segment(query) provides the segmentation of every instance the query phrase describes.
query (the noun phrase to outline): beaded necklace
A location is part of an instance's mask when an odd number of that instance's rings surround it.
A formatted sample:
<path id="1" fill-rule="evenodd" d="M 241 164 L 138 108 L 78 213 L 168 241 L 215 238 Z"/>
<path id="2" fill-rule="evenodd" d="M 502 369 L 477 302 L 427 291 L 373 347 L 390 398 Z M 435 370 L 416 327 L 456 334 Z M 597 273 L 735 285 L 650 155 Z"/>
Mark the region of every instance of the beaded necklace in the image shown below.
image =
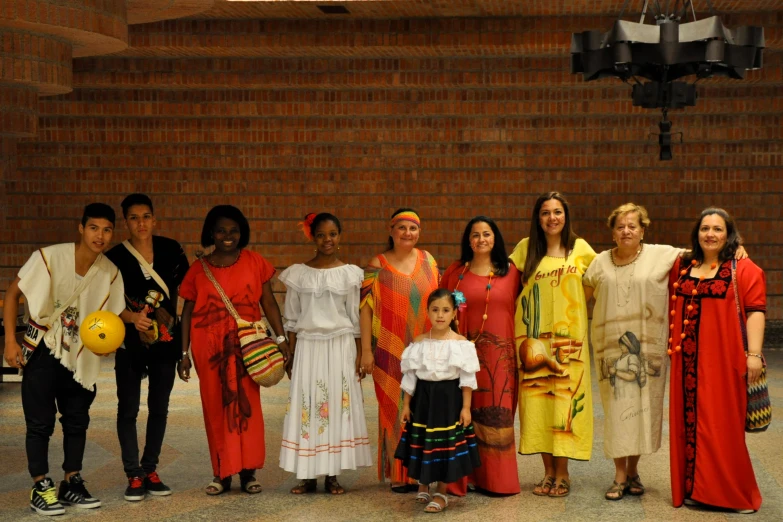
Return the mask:
<path id="1" fill-rule="evenodd" d="M 699 285 L 707 278 L 703 275 L 698 277 L 699 281 L 696 286 L 691 292 L 690 300 L 685 307 L 685 311 L 682 330 L 691 323 L 690 315 L 694 308 L 693 303 L 695 297 L 699 292 Z M 671 297 L 672 302 L 677 300 L 676 290 L 681 286 L 682 279 L 686 276 L 689 270 L 687 267 L 680 271 L 680 277 L 673 285 L 675 292 Z M 667 353 L 670 357 L 676 352 L 680 352 L 682 348 L 680 344 L 678 344 L 672 348 L 674 341 L 673 337 L 669 337 L 668 342 Z M 674 317 L 677 310 L 673 310 L 669 313 L 672 317 L 672 321 L 669 326 L 670 332 L 673 332 L 674 326 Z M 699 264 L 697 260 L 691 260 L 691 267 L 695 267 Z M 685 338 L 686 334 L 682 331 L 678 342 Z M 709 268 L 713 270 L 717 267 L 717 263 L 712 263 Z"/>
<path id="2" fill-rule="evenodd" d="M 492 278 L 494 277 L 494 269 L 490 269 L 488 276 L 489 280 L 486 286 L 485 309 L 482 318 L 481 328 L 475 338 L 470 341 L 475 342 L 480 337 L 484 330 L 485 323 L 488 317 L 487 313 L 490 296 Z M 466 262 L 463 268 L 463 270 L 458 277 L 457 285 L 455 285 L 454 292 L 457 292 L 461 281 L 463 280 L 465 272 L 467 271 L 470 265 L 470 262 Z M 459 319 L 455 320 L 455 324 L 459 327 Z M 468 332 L 466 330 L 466 338 Z"/>
<path id="3" fill-rule="evenodd" d="M 221 264 L 214 262 L 214 254 L 215 254 L 214 250 L 209 254 L 205 257 L 209 264 L 216 268 L 224 268 L 232 266 L 237 262 L 241 254 L 241 249 L 238 249 L 236 256 L 233 260 L 227 263 Z"/>
<path id="4" fill-rule="evenodd" d="M 615 275 L 616 295 L 616 303 L 618 307 L 624 307 L 629 303 L 631 296 L 631 287 L 634 279 L 636 263 L 643 249 L 643 245 L 640 245 L 635 254 L 630 262 L 620 265 L 615 261 L 613 249 L 609 251 L 610 260 L 614 268 Z M 620 272 L 627 267 L 630 267 L 625 279 L 621 282 L 621 276 Z M 621 303 L 621 296 L 623 300 Z"/>

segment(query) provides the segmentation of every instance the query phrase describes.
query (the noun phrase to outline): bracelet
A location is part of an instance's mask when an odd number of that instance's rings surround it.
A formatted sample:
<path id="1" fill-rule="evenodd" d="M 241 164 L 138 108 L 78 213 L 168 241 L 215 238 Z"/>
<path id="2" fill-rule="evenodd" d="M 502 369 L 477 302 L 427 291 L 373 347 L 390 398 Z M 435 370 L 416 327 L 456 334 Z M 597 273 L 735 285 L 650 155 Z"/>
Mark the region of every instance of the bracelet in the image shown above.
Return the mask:
<path id="1" fill-rule="evenodd" d="M 764 356 L 763 355 L 759 353 L 759 354 L 748 352 L 745 353 L 746 357 L 755 357 L 761 359 L 762 361 L 764 360 Z"/>
<path id="2" fill-rule="evenodd" d="M 189 352 L 185 351 L 183 352 L 182 353 L 182 358 L 184 359 L 188 357 L 188 353 Z"/>

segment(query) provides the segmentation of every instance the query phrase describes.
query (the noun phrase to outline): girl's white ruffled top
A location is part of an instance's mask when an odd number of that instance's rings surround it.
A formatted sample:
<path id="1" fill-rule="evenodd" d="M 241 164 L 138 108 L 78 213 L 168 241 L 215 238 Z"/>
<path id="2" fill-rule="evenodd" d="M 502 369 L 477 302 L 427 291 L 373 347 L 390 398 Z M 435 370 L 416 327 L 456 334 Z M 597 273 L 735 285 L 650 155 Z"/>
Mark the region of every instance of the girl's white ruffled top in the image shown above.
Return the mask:
<path id="1" fill-rule="evenodd" d="M 361 285 L 364 277 L 364 271 L 357 266 L 348 264 L 333 268 L 323 269 L 316 269 L 303 264 L 295 264 L 283 271 L 278 278 L 287 288 L 284 311 L 285 320 L 284 330 L 297 333 L 297 338 L 322 340 L 335 338 L 350 332 L 356 338 L 360 337 L 359 306 Z"/>
<path id="2" fill-rule="evenodd" d="M 474 344 L 466 340 L 441 340 L 428 338 L 410 344 L 402 353 L 401 368 L 403 375 L 401 383 L 401 388 L 410 395 L 414 395 L 417 380 L 437 381 L 452 380 L 459 378 L 459 388 L 468 387 L 475 390 L 477 386 L 476 373 L 480 370 L 479 362 Z"/>

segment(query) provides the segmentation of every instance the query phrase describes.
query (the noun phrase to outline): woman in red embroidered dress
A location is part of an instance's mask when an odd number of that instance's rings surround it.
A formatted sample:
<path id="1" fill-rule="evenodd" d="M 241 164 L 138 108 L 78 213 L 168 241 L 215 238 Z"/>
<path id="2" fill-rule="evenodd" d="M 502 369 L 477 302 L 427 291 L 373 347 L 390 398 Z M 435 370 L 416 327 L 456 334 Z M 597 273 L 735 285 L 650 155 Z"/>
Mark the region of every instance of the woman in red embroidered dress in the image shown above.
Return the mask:
<path id="1" fill-rule="evenodd" d="M 206 488 L 207 495 L 219 495 L 230 488 L 232 475 L 239 473 L 242 490 L 251 494 L 261 492 L 261 486 L 254 476 L 255 470 L 263 467 L 265 456 L 264 426 L 258 385 L 250 378 L 243 364 L 235 320 L 228 312 L 219 294 L 206 275 L 201 261 L 191 265 L 180 287 L 180 295 L 185 301 L 182 314 L 182 360 L 178 368 L 179 376 L 187 382 L 191 363 L 186 352 L 190 346 L 199 381 L 205 424 L 213 469 L 214 479 Z M 274 267 L 260 255 L 244 248 L 249 242 L 249 225 L 241 210 L 229 205 L 221 205 L 213 208 L 206 217 L 200 242 L 205 248 L 214 244 L 214 250 L 204 258 L 210 271 L 231 301 L 241 318 L 253 322 L 261 319 L 259 303 L 275 332 L 283 332 L 281 314 L 272 292 L 270 281 L 275 272 Z M 288 345 L 278 337 L 281 351 L 288 360 Z"/>
<path id="2" fill-rule="evenodd" d="M 514 321 L 515 303 L 520 291 L 520 275 L 514 264 L 509 262 L 502 235 L 495 222 L 486 216 L 477 216 L 466 225 L 461 244 L 461 258 L 448 267 L 441 279 L 441 287 L 461 292 L 467 301 L 458 308 L 458 331 L 475 343 L 481 369 L 477 374 L 478 387 L 473 393 L 471 411 L 482 465 L 474 470 L 471 476 L 449 485 L 449 493 L 462 496 L 466 494 L 468 481 L 482 491 L 498 494 L 516 494 L 520 492 L 516 455 L 514 424 L 518 392 L 518 376 L 514 338 Z"/>
<path id="3" fill-rule="evenodd" d="M 691 234 L 692 250 L 674 264 L 670 275 L 671 311 L 671 328 L 670 447 L 673 506 L 680 507 L 683 503 L 712 505 L 748 514 L 758 510 L 762 501 L 746 446 L 744 429 L 747 403 L 747 382 L 755 382 L 760 375 L 766 301 L 765 273 L 749 259 L 736 261 L 736 287 L 733 280 L 733 256 L 741 240 L 733 220 L 723 209 L 709 208 L 703 211 Z M 747 332 L 747 354 L 745 350 L 740 320 L 745 321 Z"/>

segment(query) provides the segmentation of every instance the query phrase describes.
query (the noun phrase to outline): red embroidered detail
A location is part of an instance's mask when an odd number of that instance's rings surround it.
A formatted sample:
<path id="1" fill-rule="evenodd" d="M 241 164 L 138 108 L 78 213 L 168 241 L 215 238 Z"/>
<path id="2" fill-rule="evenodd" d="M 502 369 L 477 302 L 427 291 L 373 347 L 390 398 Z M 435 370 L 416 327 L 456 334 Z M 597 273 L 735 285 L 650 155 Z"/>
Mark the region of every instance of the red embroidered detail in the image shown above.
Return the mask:
<path id="1" fill-rule="evenodd" d="M 697 448 L 696 430 L 698 414 L 696 406 L 697 400 L 698 376 L 697 372 L 698 354 L 698 327 L 701 311 L 701 299 L 717 298 L 721 299 L 725 298 L 731 282 L 730 261 L 726 261 L 713 279 L 700 281 L 688 275 L 681 282 L 679 286 L 675 291 L 677 295 L 684 297 L 685 304 L 691 306 L 692 310 L 682 307 L 683 320 L 687 320 L 689 324 L 684 324 L 682 332 L 685 336 L 681 342 L 683 357 L 683 371 L 682 380 L 684 404 L 685 450 L 685 497 L 689 499 L 693 491 Z M 695 296 L 691 294 L 695 288 L 698 292 Z"/>

